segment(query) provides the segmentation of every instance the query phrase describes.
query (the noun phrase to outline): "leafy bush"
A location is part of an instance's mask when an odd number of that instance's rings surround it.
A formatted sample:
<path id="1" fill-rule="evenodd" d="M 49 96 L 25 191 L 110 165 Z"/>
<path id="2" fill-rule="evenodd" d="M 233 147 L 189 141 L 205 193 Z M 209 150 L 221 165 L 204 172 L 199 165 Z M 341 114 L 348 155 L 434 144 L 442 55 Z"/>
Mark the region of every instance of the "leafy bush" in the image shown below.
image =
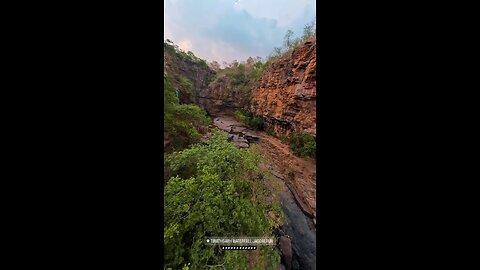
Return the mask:
<path id="1" fill-rule="evenodd" d="M 264 126 L 263 119 L 259 117 L 254 117 L 251 112 L 246 112 L 236 111 L 235 113 L 235 117 L 239 120 L 246 123 L 248 125 L 252 128 L 260 130 L 263 130 Z"/>
<path id="2" fill-rule="evenodd" d="M 275 132 L 274 132 L 273 128 L 269 127 L 268 129 L 267 127 L 266 133 L 271 136 L 276 136 Z"/>
<path id="3" fill-rule="evenodd" d="M 261 67 L 257 69 L 254 70 L 250 75 L 250 80 L 254 81 L 258 79 L 262 76 L 264 69 L 264 65 L 261 65 Z"/>
<path id="4" fill-rule="evenodd" d="M 196 56 L 190 51 L 186 52 L 179 48 L 178 45 L 174 44 L 172 41 L 167 39 L 164 43 L 164 47 L 170 54 L 182 59 L 194 62 L 198 64 L 203 67 L 207 68 L 208 66 L 205 60 L 202 59 Z"/>
<path id="5" fill-rule="evenodd" d="M 180 104 L 177 95 L 176 97 L 174 86 L 170 83 L 171 79 L 168 75 L 164 79 L 164 129 L 170 136 L 173 150 L 180 150 L 191 144 L 199 142 L 201 136 L 199 132 L 202 126 L 205 126 L 211 123 L 211 119 L 207 116 L 205 111 L 197 105 L 189 104 Z"/>
<path id="6" fill-rule="evenodd" d="M 174 105 L 179 103 L 178 97 L 176 96 L 174 87 L 173 86 L 170 82 L 171 82 L 171 79 L 169 75 L 166 75 L 164 78 L 164 110 L 167 111 L 171 109 Z"/>
<path id="7" fill-rule="evenodd" d="M 302 37 L 302 41 L 303 40 L 309 39 L 308 38 L 316 35 L 316 18 L 314 18 L 310 23 L 306 24 L 304 28 L 304 32 Z"/>
<path id="8" fill-rule="evenodd" d="M 316 142 L 313 136 L 309 135 L 310 134 L 299 132 L 301 133 L 291 132 L 288 137 L 289 139 L 290 147 L 293 151 L 301 156 L 308 157 L 316 158 Z"/>
<path id="9" fill-rule="evenodd" d="M 211 123 L 211 119 L 206 116 L 206 112 L 198 106 L 190 104 L 178 104 L 172 107 L 171 113 L 164 113 L 164 119 L 165 131 L 169 133 L 172 141 L 173 150 L 180 150 L 191 144 L 198 143 L 201 137 L 199 131 L 202 127 Z"/>
<path id="10" fill-rule="evenodd" d="M 251 57 L 246 61 L 240 62 L 234 61 L 230 64 L 225 63 L 223 64 L 227 66 L 225 68 L 217 70 L 216 83 L 222 84 L 236 92 L 236 103 L 242 107 L 247 106 L 250 101 L 251 93 L 253 87 L 255 82 L 261 77 L 265 69 L 265 65 L 258 59 L 262 59 L 258 56 L 256 61 Z"/>
<path id="11" fill-rule="evenodd" d="M 193 85 L 191 81 L 187 78 L 182 76 L 179 77 L 181 85 L 185 88 L 183 89 L 188 90 L 186 91 L 191 92 L 193 88 Z"/>
<path id="12" fill-rule="evenodd" d="M 294 37 L 294 32 L 288 29 L 283 39 L 283 47 L 275 47 L 273 51 L 267 58 L 265 65 L 268 66 L 272 62 L 277 59 L 281 57 L 286 53 L 291 52 L 295 47 L 311 38 L 316 38 L 316 17 L 312 21 L 306 24 L 303 31 L 303 35 L 298 37 Z"/>
<path id="13" fill-rule="evenodd" d="M 191 144 L 199 142 L 201 135 L 191 122 L 185 121 L 174 121 L 171 129 L 169 130 L 172 135 L 172 145 L 174 150 L 182 149 Z"/>
<path id="14" fill-rule="evenodd" d="M 251 119 L 248 124 L 252 127 L 259 130 L 263 130 L 264 125 L 263 123 L 263 119 L 258 117 L 255 117 Z"/>
<path id="15" fill-rule="evenodd" d="M 198 61 L 201 66 L 205 68 L 208 68 L 208 65 L 206 61 L 202 59 L 201 59 Z"/>
<path id="16" fill-rule="evenodd" d="M 234 113 L 236 118 L 240 121 L 245 122 L 247 118 L 246 115 L 239 111 L 237 111 Z"/>
<path id="17" fill-rule="evenodd" d="M 175 105 L 175 109 L 172 112 L 174 116 L 178 119 L 191 122 L 196 128 L 207 125 L 212 123 L 212 120 L 209 118 L 204 110 L 198 106 L 193 104 L 180 104 L 176 106 Z"/>
<path id="18" fill-rule="evenodd" d="M 251 149 L 243 150 L 228 142 L 225 134 L 217 130 L 213 134 L 208 144 L 202 145 L 198 144 L 184 150 L 166 156 L 164 166 L 170 175 L 164 189 L 165 229 L 164 233 L 165 261 L 167 267 L 177 269 L 189 263 L 192 269 L 199 269 L 204 268 L 208 265 L 224 265 L 225 269 L 252 269 L 248 264 L 250 253 L 224 251 L 215 246 L 204 246 L 204 238 L 208 236 L 246 236 L 271 237 L 272 228 L 279 225 L 279 220 L 269 219 L 267 213 L 273 211 L 277 216 L 282 216 L 278 204 L 267 204 L 265 199 L 271 192 L 265 187 L 257 164 L 259 156 Z M 257 264 L 265 263 L 273 269 L 279 263 L 280 259 L 273 246 L 267 246 L 259 249 L 260 260 Z"/>

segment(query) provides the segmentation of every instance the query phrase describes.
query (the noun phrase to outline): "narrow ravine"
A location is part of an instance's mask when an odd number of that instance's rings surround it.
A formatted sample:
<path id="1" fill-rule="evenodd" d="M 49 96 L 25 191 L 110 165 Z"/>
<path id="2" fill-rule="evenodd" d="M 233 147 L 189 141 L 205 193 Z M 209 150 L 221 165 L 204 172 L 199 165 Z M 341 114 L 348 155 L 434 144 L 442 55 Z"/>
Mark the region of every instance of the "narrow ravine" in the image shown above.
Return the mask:
<path id="1" fill-rule="evenodd" d="M 316 220 L 315 207 L 316 209 L 315 186 L 316 168 L 314 160 L 305 159 L 295 156 L 286 144 L 262 131 L 253 130 L 229 114 L 213 116 L 213 126 L 227 132 L 231 142 L 242 148 L 247 148 L 254 144 L 263 157 L 260 167 L 269 172 L 282 186 L 280 197 L 283 211 L 285 215 L 285 222 L 275 233 L 283 238 L 281 242 L 290 244 L 282 245 L 284 249 L 292 249 L 284 253 L 291 253 L 291 256 L 282 256 L 282 264 L 289 265 L 286 269 L 303 270 L 316 269 L 316 230 L 315 226 Z M 208 133 L 202 140 L 208 140 Z"/>

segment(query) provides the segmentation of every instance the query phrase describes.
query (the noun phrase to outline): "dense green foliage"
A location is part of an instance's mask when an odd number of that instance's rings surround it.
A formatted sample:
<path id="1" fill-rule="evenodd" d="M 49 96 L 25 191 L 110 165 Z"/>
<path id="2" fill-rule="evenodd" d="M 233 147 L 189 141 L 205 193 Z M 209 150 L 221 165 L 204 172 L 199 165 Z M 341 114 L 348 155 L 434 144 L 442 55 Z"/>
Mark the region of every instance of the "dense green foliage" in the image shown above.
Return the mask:
<path id="1" fill-rule="evenodd" d="M 208 67 L 206 61 L 196 56 L 190 51 L 186 52 L 179 48 L 178 45 L 174 44 L 171 40 L 167 39 L 164 43 L 165 48 L 171 55 L 175 55 L 181 59 L 197 63 L 204 67 Z"/>
<path id="2" fill-rule="evenodd" d="M 252 128 L 259 130 L 263 130 L 264 126 L 263 120 L 262 118 L 253 116 L 250 112 L 235 111 L 235 117 L 239 120 L 246 123 Z"/>
<path id="3" fill-rule="evenodd" d="M 247 122 L 252 128 L 260 130 L 263 130 L 264 125 L 263 122 L 262 118 L 258 117 L 254 117 L 249 121 Z"/>
<path id="4" fill-rule="evenodd" d="M 198 142 L 201 136 L 199 132 L 203 126 L 205 126 L 211 123 L 211 119 L 207 117 L 206 112 L 197 105 L 189 104 L 179 104 L 179 101 L 175 89 L 171 83 L 171 79 L 169 75 L 165 75 L 164 80 L 164 130 L 170 135 L 169 137 L 172 141 L 173 150 L 180 150 L 191 144 Z"/>
<path id="5" fill-rule="evenodd" d="M 295 132 L 291 132 L 288 137 L 288 141 L 290 145 L 290 147 L 293 151 L 301 156 L 308 157 L 316 158 L 316 142 L 314 137 L 306 133 L 300 132 L 299 133 Z"/>
<path id="6" fill-rule="evenodd" d="M 248 107 L 251 95 L 251 92 L 255 82 L 261 77 L 266 67 L 266 66 L 262 61 L 260 57 L 254 58 L 250 57 L 245 61 L 240 62 L 234 61 L 231 64 L 223 63 L 227 66 L 220 70 L 219 64 L 215 62 L 210 63 L 211 67 L 217 70 L 216 77 L 216 83 L 222 85 L 221 88 L 225 88 L 232 92 L 232 100 L 225 100 L 226 103 L 234 103 L 239 107 L 244 108 Z"/>
<path id="7" fill-rule="evenodd" d="M 265 66 L 259 57 L 256 61 L 250 57 L 246 62 L 242 62 L 239 64 L 231 64 L 230 67 L 225 69 L 227 76 L 233 79 L 236 84 L 243 85 L 251 85 L 256 79 L 260 78 L 265 68 Z"/>
<path id="8" fill-rule="evenodd" d="M 165 223 L 164 241 L 166 266 L 176 269 L 189 264 L 190 269 L 202 269 L 209 265 L 223 265 L 225 269 L 253 269 L 251 263 L 253 259 L 257 260 L 255 266 L 265 264 L 274 270 L 280 259 L 273 246 L 266 246 L 257 250 L 257 259 L 250 257 L 255 253 L 224 251 L 215 246 L 206 246 L 203 239 L 207 236 L 271 236 L 272 229 L 280 224 L 282 216 L 278 202 L 274 203 L 267 203 L 266 197 L 271 197 L 271 192 L 265 186 L 265 180 L 257 165 L 259 157 L 252 149 L 243 150 L 228 142 L 227 137 L 223 132 L 215 130 L 208 144 L 197 144 L 180 152 L 176 152 L 166 156 L 164 167 L 168 180 L 165 185 L 164 195 Z M 276 218 L 271 218 L 270 212 L 274 214 Z"/>
<path id="9" fill-rule="evenodd" d="M 289 144 L 290 148 L 298 155 L 305 157 L 310 157 L 316 159 L 316 141 L 314 137 L 307 133 L 301 132 L 290 132 L 287 137 L 281 134 L 277 135 L 271 127 L 266 129 L 267 134 L 279 138 L 283 143 Z"/>
<path id="10" fill-rule="evenodd" d="M 186 90 L 191 91 L 193 89 L 193 85 L 191 81 L 187 78 L 182 76 L 179 76 L 179 80 L 181 84 Z"/>
<path id="11" fill-rule="evenodd" d="M 193 85 L 191 81 L 187 78 L 183 76 L 179 75 L 176 75 L 176 77 L 177 77 L 181 87 L 181 93 L 186 97 L 189 99 L 191 99 L 193 95 Z"/>
<path id="12" fill-rule="evenodd" d="M 239 120 L 243 122 L 246 122 L 248 117 L 247 114 L 240 111 L 237 111 L 234 113 L 236 118 Z"/>

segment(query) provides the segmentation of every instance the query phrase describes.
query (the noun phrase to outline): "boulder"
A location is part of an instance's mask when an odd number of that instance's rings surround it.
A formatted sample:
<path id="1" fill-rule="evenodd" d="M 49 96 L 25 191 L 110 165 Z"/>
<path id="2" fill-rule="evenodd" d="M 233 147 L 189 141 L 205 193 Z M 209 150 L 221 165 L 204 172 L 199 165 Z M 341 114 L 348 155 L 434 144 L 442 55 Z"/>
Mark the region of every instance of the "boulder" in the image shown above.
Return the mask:
<path id="1" fill-rule="evenodd" d="M 236 142 L 235 144 L 240 148 L 248 148 L 249 146 L 249 144 L 248 143 L 240 142 Z"/>

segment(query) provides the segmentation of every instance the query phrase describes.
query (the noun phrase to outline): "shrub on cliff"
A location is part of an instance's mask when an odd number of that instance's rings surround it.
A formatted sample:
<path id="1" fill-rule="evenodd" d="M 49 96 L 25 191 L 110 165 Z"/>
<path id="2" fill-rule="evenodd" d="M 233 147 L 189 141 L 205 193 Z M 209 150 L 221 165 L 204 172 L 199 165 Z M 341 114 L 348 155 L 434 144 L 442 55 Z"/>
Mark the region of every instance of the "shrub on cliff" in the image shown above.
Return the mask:
<path id="1" fill-rule="evenodd" d="M 169 135 L 172 144 L 173 150 L 181 150 L 191 144 L 199 142 L 201 136 L 199 131 L 202 127 L 211 123 L 211 119 L 207 116 L 205 111 L 197 105 L 189 104 L 179 104 L 179 100 L 175 93 L 175 89 L 171 83 L 172 78 L 168 75 L 164 77 L 164 126 L 165 130 Z"/>
<path id="2" fill-rule="evenodd" d="M 286 53 L 290 52 L 296 47 L 300 44 L 312 38 L 316 38 L 316 17 L 313 20 L 305 25 L 302 36 L 294 37 L 294 32 L 289 29 L 286 33 L 283 39 L 283 46 L 274 48 L 272 53 L 267 57 L 266 66 L 270 65 L 273 61 L 281 57 Z"/>
<path id="3" fill-rule="evenodd" d="M 235 117 L 239 120 L 246 123 L 248 125 L 252 128 L 259 130 L 263 130 L 264 126 L 263 119 L 260 117 L 255 117 L 249 112 L 236 111 L 235 113 Z"/>
<path id="4" fill-rule="evenodd" d="M 239 111 L 235 111 L 234 116 L 235 114 L 235 116 L 239 121 L 246 122 L 246 120 L 247 118 L 245 114 Z"/>
<path id="5" fill-rule="evenodd" d="M 301 156 L 308 157 L 316 158 L 316 142 L 314 137 L 306 133 L 304 133 L 290 132 L 288 138 L 288 142 L 289 140 L 290 147 L 293 151 Z"/>
<path id="6" fill-rule="evenodd" d="M 187 264 L 193 269 L 201 269 L 209 265 L 223 265 L 225 269 L 252 269 L 249 265 L 249 257 L 251 253 L 224 251 L 215 246 L 208 246 L 203 243 L 206 236 L 256 236 L 261 237 L 270 236 L 273 228 L 279 225 L 280 220 L 269 218 L 268 213 L 273 213 L 281 220 L 282 214 L 278 204 L 267 203 L 266 197 L 271 195 L 266 186 L 258 167 L 258 156 L 252 149 L 242 150 L 227 141 L 227 136 L 219 131 L 214 131 L 208 144 L 202 145 L 197 144 L 188 149 L 168 155 L 165 159 L 165 171 L 170 172 L 170 177 L 164 188 L 164 213 L 165 227 L 164 233 L 165 261 L 166 267 L 178 269 Z M 273 246 L 266 246 L 257 250 L 260 258 L 256 265 L 264 264 L 273 269 L 279 263 L 280 259 Z"/>
<path id="7" fill-rule="evenodd" d="M 187 78 L 182 76 L 178 76 L 180 77 L 180 81 L 181 85 L 186 89 L 184 90 L 191 91 L 193 89 L 193 85 L 191 81 Z"/>
<path id="8" fill-rule="evenodd" d="M 164 46 L 165 50 L 169 52 L 172 56 L 175 56 L 181 59 L 189 61 L 194 62 L 205 68 L 208 68 L 206 61 L 194 55 L 194 53 L 190 51 L 185 52 L 177 45 L 172 42 L 171 40 L 167 39 L 168 40 L 164 41 Z"/>
<path id="9" fill-rule="evenodd" d="M 253 117 L 248 123 L 252 128 L 260 130 L 263 130 L 264 125 L 263 120 L 262 118 L 258 117 Z"/>
<path id="10" fill-rule="evenodd" d="M 222 69 L 218 68 L 218 63 L 212 63 L 211 66 L 217 66 L 217 73 L 216 81 L 218 84 L 222 84 L 226 87 L 233 90 L 237 92 L 237 103 L 242 107 L 248 103 L 251 91 L 256 80 L 260 78 L 264 71 L 266 67 L 262 62 L 260 56 L 255 59 L 251 57 L 246 61 L 238 62 L 236 60 L 229 64 L 225 63 L 226 67 Z"/>

